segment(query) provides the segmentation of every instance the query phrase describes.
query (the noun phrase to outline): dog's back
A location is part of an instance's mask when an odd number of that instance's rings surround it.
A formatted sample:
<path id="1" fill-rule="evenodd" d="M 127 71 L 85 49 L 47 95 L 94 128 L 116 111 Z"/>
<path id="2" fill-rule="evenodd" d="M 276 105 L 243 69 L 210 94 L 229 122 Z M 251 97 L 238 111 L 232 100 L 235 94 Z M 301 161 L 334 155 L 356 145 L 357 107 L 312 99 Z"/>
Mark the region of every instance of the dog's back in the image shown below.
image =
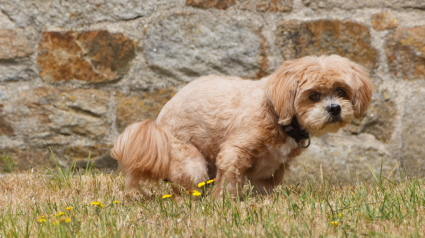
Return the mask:
<path id="1" fill-rule="evenodd" d="M 178 93 L 164 106 L 157 119 L 157 124 L 170 130 L 170 132 L 180 140 L 194 144 L 204 154 L 208 157 L 214 157 L 219 151 L 220 144 L 224 141 L 238 128 L 245 126 L 253 126 L 251 118 L 259 116 L 261 105 L 264 95 L 263 82 L 259 81 L 244 80 L 237 77 L 225 77 L 213 75 L 209 75 L 198 79 L 190 83 Z"/>

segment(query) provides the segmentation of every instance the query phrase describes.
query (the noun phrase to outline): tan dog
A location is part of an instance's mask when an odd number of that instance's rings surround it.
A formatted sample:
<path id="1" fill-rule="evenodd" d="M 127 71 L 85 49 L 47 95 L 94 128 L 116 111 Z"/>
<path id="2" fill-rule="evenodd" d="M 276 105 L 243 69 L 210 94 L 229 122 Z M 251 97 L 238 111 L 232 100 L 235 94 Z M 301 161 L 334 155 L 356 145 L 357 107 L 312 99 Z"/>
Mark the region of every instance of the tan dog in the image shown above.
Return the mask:
<path id="1" fill-rule="evenodd" d="M 328 132 L 336 132 L 351 121 L 353 117 L 360 118 L 367 108 L 371 100 L 372 86 L 365 68 L 337 55 L 316 57 L 306 57 L 291 61 L 286 61 L 273 75 L 258 81 L 245 80 L 235 77 L 225 77 L 213 75 L 202 77 L 188 84 L 164 106 L 156 121 L 147 120 L 131 125 L 119 137 L 112 150 L 111 155 L 118 160 L 126 176 L 126 189 L 139 188 L 139 180 L 157 180 L 164 179 L 190 189 L 200 182 L 216 177 L 217 186 L 213 196 L 218 198 L 223 192 L 223 183 L 232 195 L 236 195 L 247 178 L 257 192 L 270 192 L 274 186 L 282 182 L 285 169 L 290 160 L 300 154 L 310 141 L 309 135 L 320 136 Z"/>

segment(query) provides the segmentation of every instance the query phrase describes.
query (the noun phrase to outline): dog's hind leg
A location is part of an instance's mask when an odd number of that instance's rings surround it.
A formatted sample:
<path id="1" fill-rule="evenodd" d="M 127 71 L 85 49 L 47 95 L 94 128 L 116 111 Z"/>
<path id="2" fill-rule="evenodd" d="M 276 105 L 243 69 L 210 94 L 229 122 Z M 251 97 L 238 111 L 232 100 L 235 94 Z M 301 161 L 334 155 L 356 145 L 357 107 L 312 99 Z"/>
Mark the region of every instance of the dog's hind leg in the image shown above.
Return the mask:
<path id="1" fill-rule="evenodd" d="M 217 186 L 213 194 L 214 199 L 220 198 L 223 194 L 223 192 L 229 193 L 233 198 L 240 197 L 243 193 L 243 186 L 245 182 L 245 175 L 246 170 L 252 166 L 251 156 L 242 147 L 229 145 L 223 145 L 217 159 L 217 176 L 216 180 Z"/>
<path id="2" fill-rule="evenodd" d="M 175 138 L 173 138 L 171 142 L 171 161 L 169 169 L 169 174 L 167 180 L 172 183 L 184 187 L 186 191 L 190 191 L 197 188 L 198 183 L 208 180 L 208 171 L 206 162 L 205 158 L 195 146 L 191 144 L 185 143 Z M 174 191 L 177 193 L 183 192 L 182 191 L 181 187 L 173 186 Z"/>
<path id="3" fill-rule="evenodd" d="M 139 183 L 142 178 L 143 180 L 143 176 L 141 172 L 137 173 L 133 172 L 134 173 L 127 173 L 125 176 L 125 190 L 128 192 L 134 189 L 138 190 L 143 196 L 148 196 L 148 194 L 141 188 Z"/>

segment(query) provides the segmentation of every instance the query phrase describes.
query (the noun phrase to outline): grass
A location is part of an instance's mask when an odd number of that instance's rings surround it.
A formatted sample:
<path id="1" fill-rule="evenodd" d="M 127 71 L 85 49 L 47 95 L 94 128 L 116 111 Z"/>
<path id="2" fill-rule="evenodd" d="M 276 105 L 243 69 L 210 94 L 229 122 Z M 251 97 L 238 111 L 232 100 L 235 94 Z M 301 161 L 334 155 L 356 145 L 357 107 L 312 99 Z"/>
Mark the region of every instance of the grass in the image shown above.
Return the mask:
<path id="1" fill-rule="evenodd" d="M 136 192 L 124 193 L 124 177 L 120 174 L 106 174 L 96 171 L 77 173 L 71 168 L 63 169 L 58 166 L 55 170 L 47 169 L 40 172 L 13 173 L 0 180 L 0 237 L 260 237 L 425 237 L 424 227 L 425 185 L 424 180 L 387 178 L 374 174 L 375 181 L 371 183 L 359 183 L 351 185 L 333 185 L 310 181 L 297 185 L 279 185 L 272 194 L 265 196 L 254 196 L 249 193 L 243 195 L 243 199 L 235 201 L 228 197 L 214 201 L 209 195 L 214 188 L 205 186 L 200 189 L 202 196 L 194 196 L 190 193 L 163 199 L 162 195 L 171 193 L 170 184 L 145 185 L 152 195 L 144 198 Z"/>

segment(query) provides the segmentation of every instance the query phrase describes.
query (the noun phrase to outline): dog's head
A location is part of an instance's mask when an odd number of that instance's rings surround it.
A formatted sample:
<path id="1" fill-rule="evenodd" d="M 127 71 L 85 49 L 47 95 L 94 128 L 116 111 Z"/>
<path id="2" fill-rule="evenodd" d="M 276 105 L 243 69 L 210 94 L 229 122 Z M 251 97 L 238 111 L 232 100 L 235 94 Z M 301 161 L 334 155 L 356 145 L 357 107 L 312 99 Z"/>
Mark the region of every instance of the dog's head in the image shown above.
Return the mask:
<path id="1" fill-rule="evenodd" d="M 279 118 L 279 124 L 284 125 L 290 124 L 294 116 L 296 116 L 301 126 L 313 135 L 320 135 L 327 132 L 337 132 L 342 127 L 349 123 L 353 117 L 360 118 L 366 110 L 371 100 L 373 86 L 369 79 L 368 74 L 365 68 L 342 57 L 335 55 L 330 56 L 312 57 L 305 57 L 292 61 L 287 61 L 275 72 L 271 76 L 267 82 L 266 94 Z"/>

